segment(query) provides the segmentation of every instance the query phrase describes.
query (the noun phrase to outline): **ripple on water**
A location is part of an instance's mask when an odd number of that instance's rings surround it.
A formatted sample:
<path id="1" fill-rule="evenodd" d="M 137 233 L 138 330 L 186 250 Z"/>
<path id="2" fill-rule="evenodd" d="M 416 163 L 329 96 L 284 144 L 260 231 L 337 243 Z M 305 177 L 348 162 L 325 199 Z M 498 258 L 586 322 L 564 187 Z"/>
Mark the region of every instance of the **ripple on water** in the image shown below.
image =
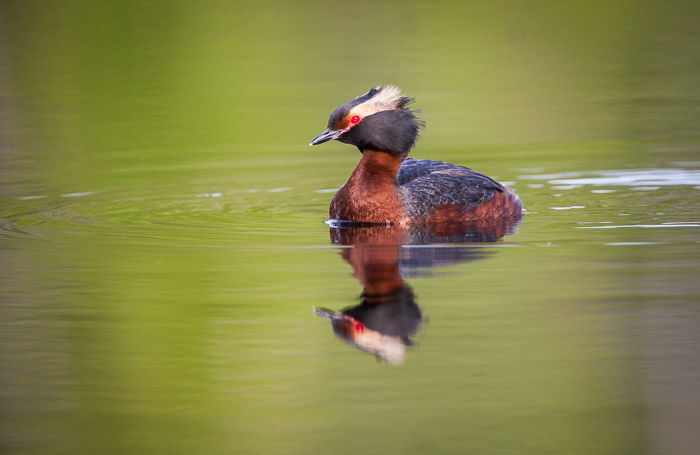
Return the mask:
<path id="1" fill-rule="evenodd" d="M 628 186 L 640 188 L 647 187 L 655 187 L 671 185 L 700 185 L 700 170 L 676 169 L 645 169 L 641 170 L 617 170 L 557 173 L 551 174 L 521 175 L 519 179 L 532 180 L 545 180 L 552 185 L 559 185 L 558 189 L 571 189 L 585 185 L 598 186 Z M 561 188 L 567 185 L 572 186 L 571 188 Z"/>
<path id="2" fill-rule="evenodd" d="M 550 209 L 555 210 L 564 210 L 581 209 L 585 208 L 585 206 L 579 205 L 575 205 L 571 206 L 553 207 L 550 207 Z"/>
<path id="3" fill-rule="evenodd" d="M 651 242 L 642 241 L 638 242 L 610 242 L 604 243 L 604 245 L 609 246 L 638 246 L 657 245 L 665 243 L 666 242 Z"/>
<path id="4" fill-rule="evenodd" d="M 318 202 L 296 197 L 291 187 L 275 187 L 253 192 L 242 189 L 225 192 L 214 191 L 188 194 L 180 194 L 151 192 L 142 194 L 98 192 L 62 193 L 13 197 L 3 211 L 4 222 L 0 226 L 3 236 L 20 236 L 26 238 L 57 238 L 62 236 L 84 235 L 88 231 L 94 236 L 139 241 L 147 239 L 163 242 L 183 242 L 201 244 L 227 244 L 234 240 L 249 238 L 251 243 L 269 242 L 274 243 L 289 241 L 312 223 L 316 229 L 323 219 L 310 219 L 299 205 Z M 325 207 L 317 212 L 321 218 L 325 213 Z"/>
<path id="5" fill-rule="evenodd" d="M 642 224 L 620 225 L 592 226 L 578 226 L 577 229 L 610 229 L 633 228 L 649 229 L 652 228 L 667 228 L 690 227 L 700 227 L 700 224 L 694 223 L 688 223 L 685 222 L 681 223 L 674 223 L 652 224 Z"/>

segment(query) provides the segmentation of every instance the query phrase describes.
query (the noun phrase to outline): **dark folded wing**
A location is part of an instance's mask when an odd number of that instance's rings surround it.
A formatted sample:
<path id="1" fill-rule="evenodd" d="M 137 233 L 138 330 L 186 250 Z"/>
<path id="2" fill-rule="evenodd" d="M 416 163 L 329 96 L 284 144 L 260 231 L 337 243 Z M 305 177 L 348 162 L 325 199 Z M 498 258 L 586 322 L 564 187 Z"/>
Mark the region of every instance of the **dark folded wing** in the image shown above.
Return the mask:
<path id="1" fill-rule="evenodd" d="M 407 159 L 401 167 L 398 177 L 400 192 L 409 212 L 415 216 L 425 215 L 435 208 L 443 206 L 458 206 L 468 210 L 492 199 L 495 194 L 504 190 L 500 184 L 487 176 L 467 168 L 439 161 Z"/>
<path id="2" fill-rule="evenodd" d="M 455 168 L 466 169 L 456 165 L 440 161 L 430 160 L 422 160 L 410 158 L 406 158 L 402 164 L 397 179 L 399 185 L 403 185 L 417 178 L 439 170 L 446 170 Z"/>

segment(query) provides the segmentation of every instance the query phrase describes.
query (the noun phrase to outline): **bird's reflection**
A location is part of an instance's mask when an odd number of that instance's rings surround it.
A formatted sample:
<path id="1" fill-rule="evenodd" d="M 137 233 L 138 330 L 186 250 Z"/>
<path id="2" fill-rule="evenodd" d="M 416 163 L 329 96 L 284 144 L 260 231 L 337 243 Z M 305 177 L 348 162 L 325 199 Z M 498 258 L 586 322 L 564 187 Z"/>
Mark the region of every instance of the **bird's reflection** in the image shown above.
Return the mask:
<path id="1" fill-rule="evenodd" d="M 402 362 L 424 318 L 411 287 L 404 281 L 404 277 L 430 274 L 431 268 L 476 260 L 492 253 L 492 249 L 479 248 L 477 244 L 497 241 L 505 235 L 512 233 L 520 219 L 506 219 L 474 224 L 418 227 L 384 226 L 330 227 L 331 242 L 348 247 L 341 249 L 341 257 L 352 266 L 355 276 L 363 287 L 360 304 L 337 311 L 315 307 L 316 314 L 329 320 L 337 336 L 356 348 L 375 355 L 378 359 L 395 364 Z"/>

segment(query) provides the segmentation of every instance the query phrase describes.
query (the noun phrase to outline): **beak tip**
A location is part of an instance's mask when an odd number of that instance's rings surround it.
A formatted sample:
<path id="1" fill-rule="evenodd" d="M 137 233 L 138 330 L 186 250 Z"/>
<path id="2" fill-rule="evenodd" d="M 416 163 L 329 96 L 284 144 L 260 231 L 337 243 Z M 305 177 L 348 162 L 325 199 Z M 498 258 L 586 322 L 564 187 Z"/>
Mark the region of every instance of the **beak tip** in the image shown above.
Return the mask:
<path id="1" fill-rule="evenodd" d="M 332 130 L 328 128 L 312 140 L 309 144 L 311 146 L 317 145 L 336 139 L 344 131 Z"/>
<path id="2" fill-rule="evenodd" d="M 313 313 L 318 316 L 328 320 L 332 321 L 336 319 L 340 319 L 342 317 L 342 313 L 335 312 L 335 311 L 324 308 L 318 307 L 313 307 Z"/>

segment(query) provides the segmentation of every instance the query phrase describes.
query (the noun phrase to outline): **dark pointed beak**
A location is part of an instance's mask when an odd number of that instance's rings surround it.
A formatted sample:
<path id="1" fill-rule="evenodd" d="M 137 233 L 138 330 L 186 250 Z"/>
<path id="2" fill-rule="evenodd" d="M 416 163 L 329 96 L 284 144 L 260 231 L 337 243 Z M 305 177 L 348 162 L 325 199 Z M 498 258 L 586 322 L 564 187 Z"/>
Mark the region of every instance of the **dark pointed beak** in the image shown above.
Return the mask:
<path id="1" fill-rule="evenodd" d="M 343 133 L 343 130 L 335 130 L 328 128 L 325 130 L 311 141 L 309 145 L 311 146 L 316 145 L 335 139 Z"/>
<path id="2" fill-rule="evenodd" d="M 329 309 L 318 307 L 313 307 L 313 313 L 320 317 L 328 320 L 334 323 L 343 322 L 355 322 L 356 320 L 351 316 L 339 311 L 334 311 Z"/>
<path id="3" fill-rule="evenodd" d="M 342 313 L 327 309 L 318 307 L 314 307 L 314 313 L 318 316 L 332 321 L 342 319 L 345 317 Z"/>

